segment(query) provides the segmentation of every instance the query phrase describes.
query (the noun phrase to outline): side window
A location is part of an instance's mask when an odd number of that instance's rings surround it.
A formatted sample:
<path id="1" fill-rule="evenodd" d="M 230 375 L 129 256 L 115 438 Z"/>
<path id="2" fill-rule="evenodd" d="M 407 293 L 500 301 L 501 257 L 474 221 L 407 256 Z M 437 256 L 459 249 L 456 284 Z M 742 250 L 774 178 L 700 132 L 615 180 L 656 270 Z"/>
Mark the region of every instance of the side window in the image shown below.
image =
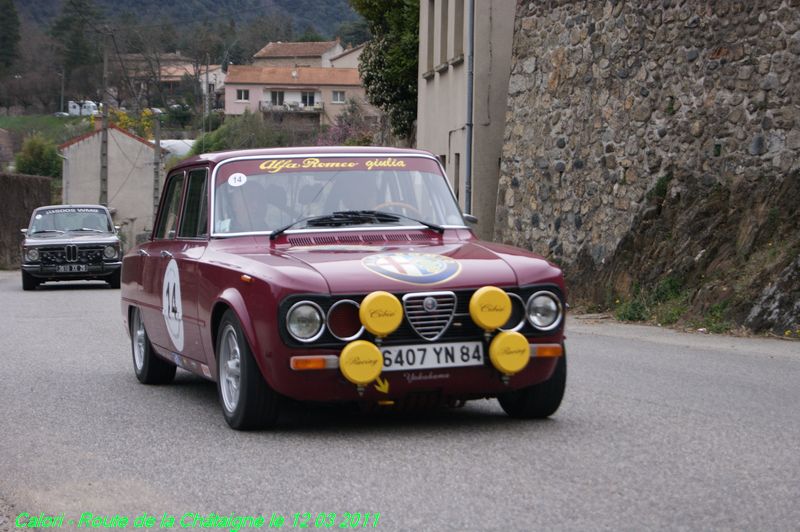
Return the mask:
<path id="1" fill-rule="evenodd" d="M 207 173 L 206 169 L 198 169 L 189 172 L 186 198 L 181 218 L 181 224 L 179 235 L 186 238 L 194 238 L 206 236 L 208 234 L 207 199 Z"/>
<path id="2" fill-rule="evenodd" d="M 183 190 L 184 174 L 173 174 L 167 184 L 167 190 L 164 203 L 159 214 L 159 221 L 157 229 L 155 233 L 155 238 L 160 239 L 171 239 L 175 238 L 182 191 Z"/>

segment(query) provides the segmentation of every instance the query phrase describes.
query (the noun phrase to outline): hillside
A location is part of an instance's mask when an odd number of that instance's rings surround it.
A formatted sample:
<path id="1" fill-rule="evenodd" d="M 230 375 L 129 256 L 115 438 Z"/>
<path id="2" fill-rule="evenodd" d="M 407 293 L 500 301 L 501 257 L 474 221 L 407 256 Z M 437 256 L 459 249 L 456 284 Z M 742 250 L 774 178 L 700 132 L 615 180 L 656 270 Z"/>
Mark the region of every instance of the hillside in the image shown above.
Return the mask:
<path id="1" fill-rule="evenodd" d="M 94 0 L 95 5 L 108 17 L 114 18 L 124 13 L 128 13 L 145 23 L 157 21 L 192 23 L 230 18 L 237 22 L 247 22 L 248 19 L 270 14 L 291 16 L 296 34 L 301 34 L 310 28 L 326 38 L 334 38 L 337 27 L 342 23 L 355 20 L 360 17 L 350 6 L 347 0 L 175 0 L 168 2 L 157 0 L 138 0 L 134 2 L 128 2 L 121 0 Z M 64 0 L 38 0 L 34 2 L 23 0 L 15 0 L 15 6 L 21 16 L 41 26 L 47 26 L 60 12 Z"/>

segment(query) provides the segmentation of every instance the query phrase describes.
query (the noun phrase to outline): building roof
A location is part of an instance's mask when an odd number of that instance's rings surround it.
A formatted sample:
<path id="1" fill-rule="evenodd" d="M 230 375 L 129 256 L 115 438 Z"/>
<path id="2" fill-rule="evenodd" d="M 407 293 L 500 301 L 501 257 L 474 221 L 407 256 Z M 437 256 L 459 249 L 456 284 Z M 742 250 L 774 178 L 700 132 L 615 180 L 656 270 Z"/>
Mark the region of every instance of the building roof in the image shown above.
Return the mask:
<path id="1" fill-rule="evenodd" d="M 241 84 L 253 84 L 277 86 L 308 86 L 312 87 L 328 85 L 341 86 L 362 86 L 361 80 L 357 69 L 345 68 L 310 67 L 270 67 L 242 66 L 230 65 L 226 80 L 226 85 Z"/>
<path id="2" fill-rule="evenodd" d="M 326 52 L 337 45 L 340 41 L 336 40 L 335 41 L 313 42 L 270 42 L 253 56 L 255 58 L 280 58 L 303 57 L 320 57 Z"/>
<path id="3" fill-rule="evenodd" d="M 59 148 L 62 151 L 74 145 L 95 135 L 100 134 L 102 130 L 99 128 L 95 130 L 73 138 L 60 145 Z M 121 128 L 114 124 L 109 124 L 109 130 L 115 130 L 135 140 L 147 145 L 151 148 L 155 148 L 153 143 L 126 130 Z M 162 148 L 162 152 L 168 152 L 166 149 Z"/>

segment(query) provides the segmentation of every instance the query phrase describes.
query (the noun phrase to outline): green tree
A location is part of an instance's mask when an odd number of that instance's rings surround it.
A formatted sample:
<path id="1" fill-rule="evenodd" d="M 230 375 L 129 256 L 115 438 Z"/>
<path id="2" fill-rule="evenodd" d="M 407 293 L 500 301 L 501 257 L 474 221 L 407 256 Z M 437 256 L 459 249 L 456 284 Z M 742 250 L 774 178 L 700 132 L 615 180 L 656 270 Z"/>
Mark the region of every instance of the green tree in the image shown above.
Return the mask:
<path id="1" fill-rule="evenodd" d="M 0 0 L 0 32 L 0 75 L 7 71 L 17 58 L 19 53 L 20 30 L 20 24 L 18 14 L 15 8 L 13 0 Z"/>
<path id="2" fill-rule="evenodd" d="M 37 132 L 25 139 L 21 151 L 15 156 L 16 171 L 23 174 L 55 177 L 60 179 L 61 175 L 61 161 L 56 147 L 54 143 L 48 140 L 42 135 Z"/>
<path id="3" fill-rule="evenodd" d="M 99 12 L 91 0 L 64 0 L 60 15 L 54 22 L 51 29 L 52 35 L 58 43 L 62 63 L 68 74 L 80 67 L 95 64 L 100 61 L 99 47 L 100 37 L 97 29 L 103 22 Z"/>
<path id="4" fill-rule="evenodd" d="M 194 143 L 189 155 L 197 155 L 203 153 L 232 149 L 240 149 L 281 146 L 286 145 L 285 136 L 271 128 L 263 119 L 262 114 L 246 112 L 242 115 L 237 117 L 229 117 L 225 120 L 224 124 L 214 131 L 200 136 Z"/>
<path id="5" fill-rule="evenodd" d="M 351 4 L 368 22 L 373 38 L 365 47 L 360 57 L 359 68 L 369 102 L 387 113 L 393 132 L 397 135 L 409 140 L 413 140 L 417 105 L 417 96 L 419 0 L 350 0 Z"/>
<path id="6" fill-rule="evenodd" d="M 339 37 L 343 45 L 357 46 L 370 40 L 372 36 L 370 32 L 368 23 L 362 19 L 345 22 L 339 25 L 336 31 L 336 35 Z"/>

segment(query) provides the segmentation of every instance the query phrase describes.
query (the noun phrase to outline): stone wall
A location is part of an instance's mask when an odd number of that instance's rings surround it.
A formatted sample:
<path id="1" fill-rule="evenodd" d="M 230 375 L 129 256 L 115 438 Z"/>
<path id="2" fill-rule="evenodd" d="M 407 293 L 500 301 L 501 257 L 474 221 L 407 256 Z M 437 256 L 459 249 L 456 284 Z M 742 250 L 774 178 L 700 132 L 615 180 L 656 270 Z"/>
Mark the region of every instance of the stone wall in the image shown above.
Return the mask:
<path id="1" fill-rule="evenodd" d="M 38 206 L 51 204 L 51 178 L 34 176 L 6 174 L 0 172 L 0 188 L 3 192 L 3 207 L 0 211 L 0 269 L 10 269 L 19 267 L 20 261 L 19 249 L 22 238 L 19 229 L 27 227 L 33 210 Z"/>
<path id="2" fill-rule="evenodd" d="M 616 254 L 621 241 L 641 228 L 642 223 L 661 214 L 660 200 L 700 201 L 712 191 L 727 190 L 726 199 L 748 195 L 748 188 L 780 183 L 800 166 L 800 0 L 750 2 L 657 0 L 551 1 L 518 1 L 495 234 L 497 240 L 532 249 L 556 261 L 576 280 L 603 270 Z M 717 238 L 733 242 L 733 254 L 746 239 L 751 216 L 727 217 L 734 235 L 718 233 Z M 765 214 L 773 198 L 765 197 L 764 204 L 748 206 L 755 216 Z M 735 212 L 738 206 L 723 202 L 722 208 Z M 797 217 L 795 213 L 780 211 L 778 217 Z M 647 276 L 629 272 L 634 281 Z M 689 240 L 684 253 L 695 249 Z"/>

